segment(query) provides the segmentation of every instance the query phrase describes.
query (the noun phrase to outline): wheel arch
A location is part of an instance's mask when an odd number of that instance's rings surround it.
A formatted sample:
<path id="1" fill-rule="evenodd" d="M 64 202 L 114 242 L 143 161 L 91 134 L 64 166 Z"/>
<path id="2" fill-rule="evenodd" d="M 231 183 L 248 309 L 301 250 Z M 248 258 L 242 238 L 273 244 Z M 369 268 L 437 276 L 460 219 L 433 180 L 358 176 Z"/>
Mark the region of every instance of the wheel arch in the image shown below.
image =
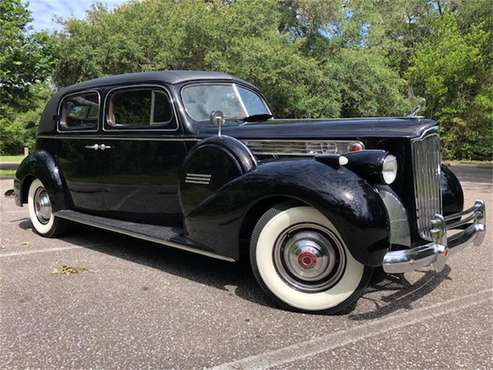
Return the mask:
<path id="1" fill-rule="evenodd" d="M 240 260 L 248 258 L 250 242 L 254 228 L 262 216 L 270 209 L 279 205 L 300 206 L 305 205 L 309 206 L 309 204 L 298 198 L 287 195 L 271 195 L 258 200 L 249 207 L 242 221 L 239 234 Z"/>
<path id="2" fill-rule="evenodd" d="M 52 201 L 54 210 L 66 209 L 68 203 L 66 198 L 64 182 L 60 171 L 55 159 L 51 154 L 46 151 L 42 150 L 31 154 L 22 161 L 16 172 L 16 180 L 19 184 L 18 192 L 18 196 L 21 203 L 26 203 L 28 195 L 29 187 L 33 180 L 37 178 L 43 183 Z"/>

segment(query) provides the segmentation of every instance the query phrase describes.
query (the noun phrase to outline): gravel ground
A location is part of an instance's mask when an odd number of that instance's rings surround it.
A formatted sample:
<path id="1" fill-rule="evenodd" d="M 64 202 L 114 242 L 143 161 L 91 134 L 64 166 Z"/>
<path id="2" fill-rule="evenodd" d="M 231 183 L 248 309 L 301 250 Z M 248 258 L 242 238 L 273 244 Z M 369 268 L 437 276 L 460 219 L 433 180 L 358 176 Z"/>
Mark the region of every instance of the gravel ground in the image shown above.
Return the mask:
<path id="1" fill-rule="evenodd" d="M 336 316 L 312 315 L 287 312 L 271 306 L 265 299 L 247 266 L 227 263 L 86 227 L 76 226 L 72 234 L 62 239 L 45 239 L 32 233 L 26 207 L 16 208 L 13 198 L 0 199 L 0 368 L 183 368 L 187 369 L 212 367 L 229 368 L 271 367 L 276 368 L 491 368 L 493 335 L 491 307 L 493 289 L 492 262 L 493 234 L 490 227 L 483 246 L 469 249 L 450 259 L 443 273 L 415 272 L 391 277 L 369 288 L 351 314 Z M 491 215 L 493 211 L 493 184 L 468 172 L 463 185 L 468 206 L 477 198 L 485 199 Z M 65 265 L 82 268 L 78 274 L 64 275 L 51 273 Z M 12 186 L 11 180 L 0 180 L 1 194 Z"/>

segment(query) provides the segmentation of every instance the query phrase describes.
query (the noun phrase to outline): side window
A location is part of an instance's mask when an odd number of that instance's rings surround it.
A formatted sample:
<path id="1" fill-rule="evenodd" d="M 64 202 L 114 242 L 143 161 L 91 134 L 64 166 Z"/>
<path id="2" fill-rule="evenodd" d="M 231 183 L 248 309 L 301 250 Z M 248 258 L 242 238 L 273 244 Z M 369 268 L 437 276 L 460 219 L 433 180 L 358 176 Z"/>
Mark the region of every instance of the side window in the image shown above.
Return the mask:
<path id="1" fill-rule="evenodd" d="M 64 131 L 89 130 L 97 130 L 99 118 L 99 95 L 95 92 L 89 92 L 69 96 L 63 99 L 60 114 L 60 129 Z"/>
<path id="2" fill-rule="evenodd" d="M 107 99 L 106 114 L 106 123 L 111 128 L 156 128 L 173 129 L 177 127 L 173 120 L 173 110 L 167 94 L 162 89 L 142 88 L 136 88 L 134 89 L 123 89 L 112 92 Z"/>

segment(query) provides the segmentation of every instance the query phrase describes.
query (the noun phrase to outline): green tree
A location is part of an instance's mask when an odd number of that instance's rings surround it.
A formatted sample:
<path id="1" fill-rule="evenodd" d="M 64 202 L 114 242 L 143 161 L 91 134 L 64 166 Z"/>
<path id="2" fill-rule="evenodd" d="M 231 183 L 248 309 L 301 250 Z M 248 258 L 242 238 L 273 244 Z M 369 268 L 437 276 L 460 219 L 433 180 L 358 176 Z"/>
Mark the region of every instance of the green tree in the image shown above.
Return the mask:
<path id="1" fill-rule="evenodd" d="M 39 119 L 36 114 L 39 110 L 39 102 L 46 98 L 46 94 L 41 93 L 36 84 L 46 79 L 50 63 L 50 55 L 43 46 L 47 39 L 48 35 L 32 33 L 28 28 L 28 23 L 32 20 L 25 4 L 20 0 L 1 0 L 0 5 L 0 152 L 17 153 L 26 145 L 31 145 L 33 136 L 32 121 Z"/>
<path id="2" fill-rule="evenodd" d="M 483 29 L 478 25 L 472 25 L 465 34 L 460 31 L 458 21 L 453 15 L 447 13 L 436 19 L 434 25 L 435 35 L 424 41 L 418 46 L 416 54 L 407 73 L 416 95 L 423 96 L 427 99 L 427 107 L 426 114 L 438 120 L 441 126 L 442 137 L 446 156 L 451 158 L 480 159 L 491 159 L 493 155 L 493 137 L 492 133 L 493 103 L 493 74 L 490 56 L 484 53 L 491 41 L 491 34 Z"/>
<path id="3" fill-rule="evenodd" d="M 30 33 L 27 25 L 32 20 L 25 4 L 20 0 L 1 0 L 0 6 L 0 111 L 9 107 L 17 109 L 25 108 L 31 93 L 30 86 L 35 83 L 44 80 L 48 73 L 49 57 L 43 48 L 43 44 L 46 40 L 47 34 Z"/>

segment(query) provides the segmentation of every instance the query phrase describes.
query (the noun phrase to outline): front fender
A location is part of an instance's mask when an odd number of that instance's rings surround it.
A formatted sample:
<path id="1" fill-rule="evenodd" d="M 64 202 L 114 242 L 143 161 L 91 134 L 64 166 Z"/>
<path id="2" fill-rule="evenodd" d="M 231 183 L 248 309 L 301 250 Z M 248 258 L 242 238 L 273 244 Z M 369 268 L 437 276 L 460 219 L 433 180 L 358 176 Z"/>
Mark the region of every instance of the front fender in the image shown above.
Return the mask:
<path id="1" fill-rule="evenodd" d="M 442 199 L 443 213 L 445 216 L 457 213 L 462 211 L 464 206 L 464 197 L 462 188 L 460 183 L 458 179 L 454 173 L 446 166 L 442 164 L 441 168 L 440 185 L 442 195 Z"/>
<path id="2" fill-rule="evenodd" d="M 51 154 L 44 150 L 40 150 L 31 154 L 22 161 L 16 172 L 14 183 L 14 187 L 16 195 L 16 202 L 20 205 L 27 202 L 27 198 L 30 182 L 35 178 L 39 178 L 44 185 L 52 201 L 52 206 L 54 211 L 67 208 L 67 202 L 65 196 L 63 180 L 55 160 Z"/>
<path id="3" fill-rule="evenodd" d="M 351 171 L 343 167 L 336 169 L 312 159 L 304 160 L 284 160 L 261 164 L 255 169 L 229 182 L 191 209 L 186 210 L 185 221 L 190 238 L 214 249 L 218 253 L 235 259 L 239 259 L 239 235 L 241 227 L 249 210 L 268 198 L 277 197 L 295 199 L 314 207 L 326 215 L 337 228 L 354 257 L 363 264 L 371 266 L 380 265 L 389 245 L 389 219 L 383 202 L 376 190 L 363 179 Z"/>

